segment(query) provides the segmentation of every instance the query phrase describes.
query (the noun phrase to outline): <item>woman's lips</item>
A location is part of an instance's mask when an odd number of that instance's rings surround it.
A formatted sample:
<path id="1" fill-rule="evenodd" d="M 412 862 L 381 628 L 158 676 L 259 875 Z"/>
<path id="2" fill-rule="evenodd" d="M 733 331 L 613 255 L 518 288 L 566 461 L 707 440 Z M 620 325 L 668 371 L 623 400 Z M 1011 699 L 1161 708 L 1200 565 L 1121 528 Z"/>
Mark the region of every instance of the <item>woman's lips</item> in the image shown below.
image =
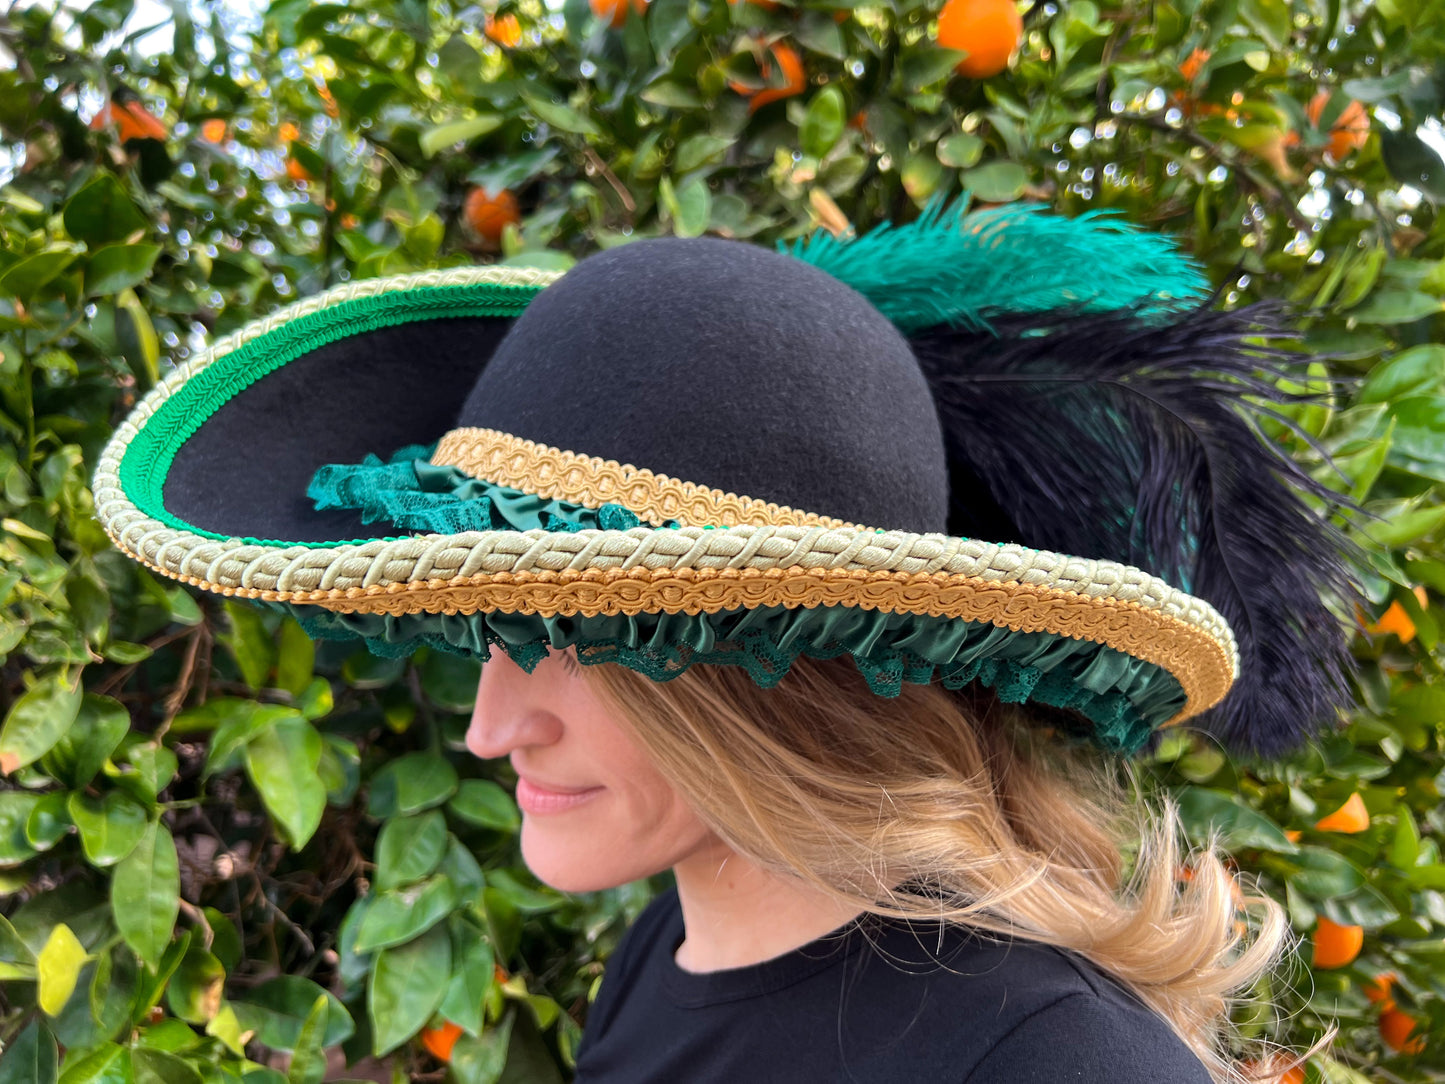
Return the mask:
<path id="1" fill-rule="evenodd" d="M 519 808 L 528 813 L 537 814 L 553 813 L 567 810 L 584 803 L 603 791 L 605 787 L 595 787 L 565 792 L 544 788 L 519 776 L 516 789 L 516 800 Z"/>

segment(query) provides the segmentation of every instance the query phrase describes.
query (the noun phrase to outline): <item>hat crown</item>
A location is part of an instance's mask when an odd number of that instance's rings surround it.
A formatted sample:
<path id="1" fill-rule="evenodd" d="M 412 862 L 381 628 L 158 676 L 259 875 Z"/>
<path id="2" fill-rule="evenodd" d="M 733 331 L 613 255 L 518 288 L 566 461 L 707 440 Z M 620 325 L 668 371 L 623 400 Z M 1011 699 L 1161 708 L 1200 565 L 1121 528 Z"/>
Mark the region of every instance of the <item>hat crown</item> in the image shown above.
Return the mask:
<path id="1" fill-rule="evenodd" d="M 506 335 L 465 400 L 457 425 L 494 430 L 543 445 L 633 466 L 703 486 L 863 525 L 928 532 L 946 527 L 948 486 L 943 440 L 931 393 L 912 350 L 897 329 L 862 296 L 830 276 L 794 258 L 736 242 L 699 238 L 640 241 L 587 258 L 535 298 Z"/>

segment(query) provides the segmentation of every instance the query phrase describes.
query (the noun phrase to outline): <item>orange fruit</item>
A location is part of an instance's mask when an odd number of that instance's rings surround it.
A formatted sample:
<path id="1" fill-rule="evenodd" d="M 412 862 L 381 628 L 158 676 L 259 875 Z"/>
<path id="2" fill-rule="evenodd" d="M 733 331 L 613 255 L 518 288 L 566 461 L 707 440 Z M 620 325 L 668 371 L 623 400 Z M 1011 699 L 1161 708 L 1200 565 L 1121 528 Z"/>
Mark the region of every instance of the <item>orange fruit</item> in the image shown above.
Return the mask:
<path id="1" fill-rule="evenodd" d="M 424 1029 L 421 1035 L 423 1046 L 440 1061 L 445 1063 L 449 1062 L 454 1045 L 463 1032 L 458 1025 L 446 1020 L 440 1027 Z"/>
<path id="2" fill-rule="evenodd" d="M 1412 1016 L 1392 1006 L 1382 1011 L 1378 1024 L 1381 1037 L 1384 1042 L 1391 1050 L 1412 1055 L 1421 1053 L 1425 1048 L 1425 1041 L 1423 1036 L 1413 1034 L 1419 1025 L 1418 1021 Z"/>
<path id="3" fill-rule="evenodd" d="M 757 91 L 732 81 L 728 85 L 737 93 L 750 97 L 749 112 L 753 113 L 766 104 L 802 93 L 806 88 L 807 82 L 803 61 L 797 50 L 784 42 L 776 42 L 771 47 L 771 55 L 785 81 L 784 86 L 769 86 Z M 773 64 L 765 59 L 761 66 L 761 75 L 771 80 Z"/>
<path id="4" fill-rule="evenodd" d="M 1358 100 L 1351 100 L 1336 120 L 1330 132 L 1330 140 L 1325 149 L 1333 161 L 1341 161 L 1353 151 L 1361 149 L 1366 143 L 1371 125 L 1370 118 L 1364 106 Z M 1312 124 L 1317 127 L 1332 93 L 1328 91 L 1320 91 L 1310 102 L 1306 111 Z"/>
<path id="5" fill-rule="evenodd" d="M 1313 948 L 1313 967 L 1324 969 L 1331 969 L 1345 966 L 1354 961 L 1362 949 L 1364 936 L 1362 927 L 1354 925 L 1339 925 L 1322 916 L 1318 920 L 1316 931 L 1312 940 Z"/>
<path id="6" fill-rule="evenodd" d="M 314 179 L 301 163 L 294 158 L 288 156 L 286 163 L 286 173 L 289 179 L 296 183 L 303 183 Z"/>
<path id="7" fill-rule="evenodd" d="M 1396 1007 L 1391 991 L 1393 986 L 1397 980 L 1397 976 L 1392 972 L 1386 972 L 1378 975 L 1363 987 L 1363 991 L 1368 1001 L 1380 1005 L 1382 1013 Z"/>
<path id="8" fill-rule="evenodd" d="M 119 140 L 124 143 L 134 139 L 151 139 L 164 141 L 169 133 L 166 127 L 145 109 L 139 101 L 133 100 L 121 104 L 107 103 L 90 122 L 90 129 L 100 130 L 113 123 L 116 127 Z"/>
<path id="9" fill-rule="evenodd" d="M 289 143 L 294 141 L 300 137 L 300 132 L 298 127 L 293 122 L 287 121 L 281 124 L 277 130 L 278 138 L 282 143 Z"/>
<path id="10" fill-rule="evenodd" d="M 1302 833 L 1300 830 L 1288 829 L 1283 833 L 1288 840 L 1293 843 L 1298 843 L 1302 837 Z"/>
<path id="11" fill-rule="evenodd" d="M 937 43 L 946 48 L 967 51 L 968 55 L 955 67 L 959 73 L 973 79 L 987 78 L 1004 70 L 1023 37 L 1023 23 L 1013 0 L 947 0 L 938 17 Z"/>
<path id="12" fill-rule="evenodd" d="M 1340 808 L 1317 821 L 1315 827 L 1319 830 L 1352 834 L 1365 831 L 1370 825 L 1370 816 L 1359 792 L 1355 792 Z"/>
<path id="13" fill-rule="evenodd" d="M 1247 1060 L 1240 1063 L 1239 1068 L 1250 1080 L 1265 1084 L 1304 1084 L 1305 1074 L 1303 1065 L 1286 1066 L 1291 1059 L 1277 1054 L 1266 1061 Z"/>
<path id="14" fill-rule="evenodd" d="M 588 0 L 591 10 L 595 16 L 609 22 L 612 27 L 619 28 L 626 22 L 629 12 L 629 0 Z M 640 16 L 647 10 L 648 0 L 630 0 L 630 9 Z"/>
<path id="15" fill-rule="evenodd" d="M 1186 81 L 1193 83 L 1198 77 L 1211 55 L 1210 51 L 1202 48 L 1195 48 L 1191 53 L 1180 65 L 1178 70 Z"/>
<path id="16" fill-rule="evenodd" d="M 484 33 L 487 38 L 503 48 L 511 48 L 516 46 L 520 40 L 522 33 L 519 21 L 515 14 L 508 13 L 500 16 L 487 15 L 484 26 Z"/>
<path id="17" fill-rule="evenodd" d="M 515 197 L 508 189 L 502 189 L 494 196 L 484 188 L 475 187 L 468 194 L 463 205 L 463 216 L 472 229 L 482 238 L 494 245 L 499 243 L 505 227 L 510 223 L 520 223 L 520 211 Z"/>
<path id="18" fill-rule="evenodd" d="M 206 141 L 215 144 L 220 144 L 226 140 L 228 127 L 226 122 L 222 118 L 212 118 L 203 122 L 200 129 L 202 138 Z"/>

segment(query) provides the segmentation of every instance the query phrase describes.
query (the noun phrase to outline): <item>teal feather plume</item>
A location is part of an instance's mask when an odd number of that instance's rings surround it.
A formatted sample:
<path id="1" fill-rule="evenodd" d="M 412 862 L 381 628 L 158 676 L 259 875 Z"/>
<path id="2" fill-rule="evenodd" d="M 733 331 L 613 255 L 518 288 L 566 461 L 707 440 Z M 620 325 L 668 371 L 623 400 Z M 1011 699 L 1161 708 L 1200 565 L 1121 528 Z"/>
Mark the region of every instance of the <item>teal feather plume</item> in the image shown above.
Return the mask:
<path id="1" fill-rule="evenodd" d="M 946 208 L 942 199 L 931 200 L 917 221 L 901 226 L 885 224 L 858 238 L 836 238 L 823 232 L 781 250 L 822 270 L 857 290 L 906 334 L 941 325 L 981 330 L 989 327 L 989 318 L 1064 309 L 1093 314 L 1128 309 L 1144 315 L 1177 311 L 1181 303 L 1202 300 L 1212 291 L 1201 269 L 1166 236 L 1140 230 L 1118 215 L 1101 210 L 1070 218 L 1052 214 L 1041 204 L 1014 204 L 967 213 L 968 200 L 962 197 Z"/>

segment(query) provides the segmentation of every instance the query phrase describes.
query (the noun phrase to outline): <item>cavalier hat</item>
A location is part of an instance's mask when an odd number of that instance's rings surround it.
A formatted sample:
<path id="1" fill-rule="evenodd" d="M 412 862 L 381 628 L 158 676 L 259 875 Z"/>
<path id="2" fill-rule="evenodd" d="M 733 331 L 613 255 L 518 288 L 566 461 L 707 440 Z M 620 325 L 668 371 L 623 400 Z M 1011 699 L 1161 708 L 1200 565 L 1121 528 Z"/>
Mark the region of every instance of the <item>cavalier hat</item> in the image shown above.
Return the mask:
<path id="1" fill-rule="evenodd" d="M 289 306 L 221 340 L 159 382 L 118 429 L 95 473 L 96 513 L 119 548 L 155 571 L 208 591 L 286 608 L 316 638 L 361 638 L 383 655 L 430 647 L 483 657 L 495 644 L 529 670 L 553 647 L 575 645 L 583 663 L 616 662 L 663 681 L 697 664 L 742 664 L 761 686 L 777 682 L 797 656 L 851 656 L 876 693 L 895 696 L 903 682 L 986 683 L 1004 700 L 1061 707 L 1100 746 L 1131 752 L 1160 727 L 1197 717 L 1240 747 L 1272 752 L 1297 740 L 1347 698 L 1345 634 L 1328 603 L 1350 591 L 1343 542 L 1319 507 L 1326 492 L 1259 433 L 1260 411 L 1289 398 L 1279 387 L 1293 366 L 1275 310 L 1216 311 L 1201 273 L 1167 241 L 1103 215 L 1067 220 L 1021 206 L 967 214 L 933 205 L 917 222 L 851 239 L 821 238 L 780 251 L 714 238 L 642 240 L 590 256 L 565 273 L 489 266 L 355 282 Z"/>

